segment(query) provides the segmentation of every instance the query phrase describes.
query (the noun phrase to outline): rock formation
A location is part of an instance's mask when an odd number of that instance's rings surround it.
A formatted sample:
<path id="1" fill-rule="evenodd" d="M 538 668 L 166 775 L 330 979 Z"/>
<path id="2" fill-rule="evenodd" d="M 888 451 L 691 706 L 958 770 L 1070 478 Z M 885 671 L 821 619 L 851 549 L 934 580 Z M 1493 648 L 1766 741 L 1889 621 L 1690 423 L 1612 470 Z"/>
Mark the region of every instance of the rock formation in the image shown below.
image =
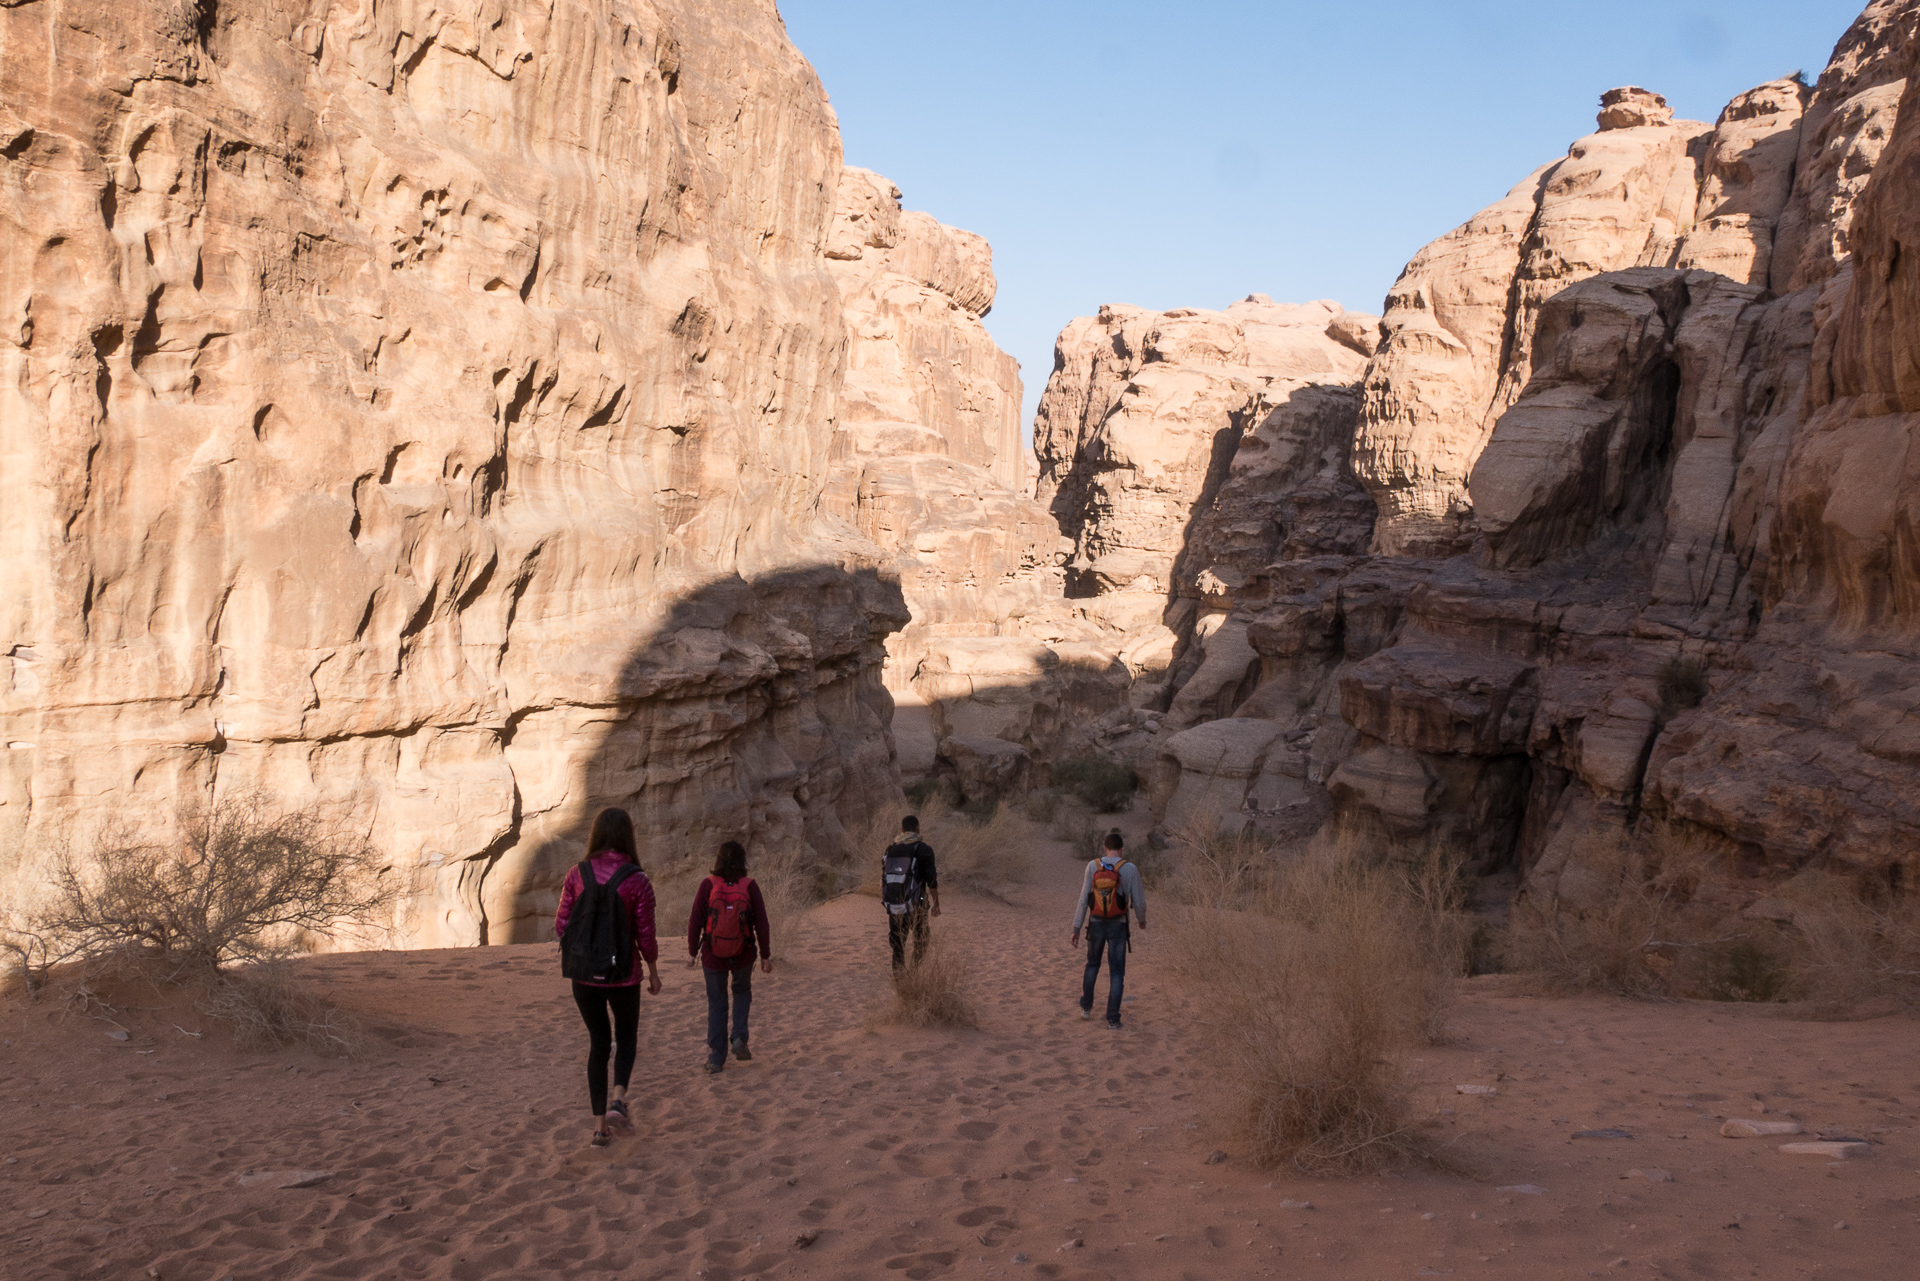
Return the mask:
<path id="1" fill-rule="evenodd" d="M 842 829 L 897 796 L 881 642 L 908 620 L 887 553 L 823 514 L 847 368 L 871 355 L 870 328 L 900 322 L 891 285 L 843 313 L 840 139 L 822 88 L 763 0 L 617 5 L 266 0 L 240 5 L 94 2 L 0 7 L 3 64 L 0 456 L 7 458 L 0 543 L 0 879 L 26 851 L 121 820 L 160 832 L 181 806 L 249 789 L 350 814 L 421 888 L 410 921 L 419 944 L 536 938 L 587 817 L 604 802 L 634 805 L 649 830 L 648 861 L 671 865 L 729 834 L 805 858 L 843 854 Z M 919 421 L 938 420 L 1010 481 L 1020 479 L 1012 365 L 985 342 L 957 354 L 986 377 L 915 384 Z M 895 253 L 905 278 L 979 311 L 992 291 L 981 244 L 907 217 Z"/>
<path id="2" fill-rule="evenodd" d="M 1165 678 L 1135 687 L 1145 724 L 1105 745 L 1149 771 L 1162 824 L 1252 826 L 1278 834 L 1383 837 L 1399 849 L 1439 843 L 1577 905 L 1598 891 L 1583 850 L 1674 836 L 1715 851 L 1737 882 L 1819 863 L 1895 880 L 1911 875 L 1916 757 L 1906 749 L 1915 589 L 1904 484 L 1920 364 L 1903 349 L 1915 271 L 1899 249 L 1920 233 L 1920 112 L 1902 112 L 1920 28 L 1917 0 L 1880 0 L 1849 29 L 1817 84 L 1774 80 L 1736 98 L 1714 125 L 1675 120 L 1659 95 L 1628 87 L 1603 96 L 1596 133 L 1414 258 L 1390 294 L 1373 358 L 1255 401 L 1222 388 L 1246 357 L 1225 323 L 1163 333 L 1161 320 L 1112 309 L 1067 327 L 1039 422 L 1040 490 L 1076 541 L 1069 592 L 1130 602 L 1109 614 L 1135 641 L 1169 648 Z"/>
<path id="3" fill-rule="evenodd" d="M 888 640 L 885 680 L 897 703 L 896 742 L 904 771 L 924 775 L 942 767 L 972 774 L 976 792 L 1016 786 L 1025 779 L 1025 752 L 964 716 L 950 723 L 945 709 L 961 702 L 1002 700 L 995 724 L 1028 741 L 1047 741 L 1060 720 L 1058 698 L 1042 674 L 1059 664 L 1040 638 L 1064 639 L 1073 629 L 1061 604 L 1060 534 L 1052 518 L 1030 495 L 1030 467 L 1020 425 L 1021 385 L 1016 364 L 992 342 L 981 322 L 996 294 L 989 247 L 982 239 L 902 208 L 894 184 L 864 169 L 842 172 L 826 256 L 843 296 L 850 348 L 824 508 L 850 522 L 861 536 L 891 553 L 913 621 Z M 999 758 L 990 779 L 975 767 L 983 752 Z M 998 743 L 949 744 L 955 736 Z"/>

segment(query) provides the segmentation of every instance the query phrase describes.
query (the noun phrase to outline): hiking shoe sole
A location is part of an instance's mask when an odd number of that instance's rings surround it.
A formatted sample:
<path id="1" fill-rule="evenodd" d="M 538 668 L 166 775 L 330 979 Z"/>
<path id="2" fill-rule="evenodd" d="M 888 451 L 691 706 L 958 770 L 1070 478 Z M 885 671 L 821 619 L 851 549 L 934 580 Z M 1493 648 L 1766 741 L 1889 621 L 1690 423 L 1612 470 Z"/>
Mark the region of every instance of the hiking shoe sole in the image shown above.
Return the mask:
<path id="1" fill-rule="evenodd" d="M 1122 1023 L 1116 1020 L 1108 1020 L 1107 1025 L 1108 1029 L 1117 1031 L 1122 1029 Z"/>
<path id="2" fill-rule="evenodd" d="M 750 1061 L 753 1057 L 745 1041 L 734 1041 L 731 1046 L 733 1057 L 741 1061 Z"/>

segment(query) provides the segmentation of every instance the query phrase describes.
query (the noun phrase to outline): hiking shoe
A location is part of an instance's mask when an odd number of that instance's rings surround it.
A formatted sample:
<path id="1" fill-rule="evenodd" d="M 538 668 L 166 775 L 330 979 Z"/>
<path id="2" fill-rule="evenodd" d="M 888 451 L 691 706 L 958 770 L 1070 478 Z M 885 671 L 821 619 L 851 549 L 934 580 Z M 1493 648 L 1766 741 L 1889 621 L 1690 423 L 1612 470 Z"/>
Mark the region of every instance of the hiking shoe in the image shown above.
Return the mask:
<path id="1" fill-rule="evenodd" d="M 745 1040 L 734 1040 L 731 1044 L 732 1053 L 734 1058 L 741 1061 L 750 1061 L 753 1057 Z"/>
<path id="2" fill-rule="evenodd" d="M 1080 1009 L 1080 1017 L 1084 1020 L 1091 1020 L 1092 1016 L 1092 1011 L 1090 1007 L 1084 1007 Z"/>
<path id="3" fill-rule="evenodd" d="M 709 1060 L 706 1064 L 706 1072 L 709 1074 L 719 1074 L 725 1067 L 724 1061 L 719 1061 Z"/>
<path id="4" fill-rule="evenodd" d="M 1107 1025 L 1108 1029 L 1117 1031 L 1122 1029 L 1122 1025 L 1119 1019 L 1107 1019 Z"/>

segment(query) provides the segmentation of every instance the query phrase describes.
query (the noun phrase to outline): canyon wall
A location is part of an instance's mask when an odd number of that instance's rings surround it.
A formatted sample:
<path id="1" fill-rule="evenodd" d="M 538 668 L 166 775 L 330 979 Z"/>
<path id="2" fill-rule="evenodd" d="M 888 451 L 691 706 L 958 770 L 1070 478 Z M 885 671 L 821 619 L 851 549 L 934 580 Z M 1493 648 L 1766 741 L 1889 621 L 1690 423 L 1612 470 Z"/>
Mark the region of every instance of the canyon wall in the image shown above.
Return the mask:
<path id="1" fill-rule="evenodd" d="M 838 126 L 817 78 L 788 41 L 772 0 L 692 4 L 571 0 L 262 0 L 241 4 L 79 0 L 0 7 L 0 313 L 0 459 L 0 879 L 20 889 L 34 853 L 117 824 L 161 839 L 181 810 L 248 792 L 349 817 L 413 887 L 404 936 L 421 945 L 534 939 L 594 809 L 624 803 L 643 821 L 649 864 L 675 866 L 733 835 L 776 857 L 833 860 L 848 853 L 845 830 L 898 800 L 883 644 L 909 621 L 894 549 L 861 534 L 826 495 L 847 474 L 849 439 L 887 419 L 926 427 L 1005 488 L 1022 485 L 1016 371 L 976 324 L 922 325 L 931 302 L 978 317 L 993 289 L 984 243 L 913 214 L 895 219 L 885 279 L 851 280 Z M 894 325 L 912 358 L 947 343 L 952 372 L 876 379 Z"/>
<path id="2" fill-rule="evenodd" d="M 1221 393 L 1223 373 L 1253 363 L 1222 329 L 1184 340 L 1147 333 L 1165 321 L 1114 307 L 1064 330 L 1036 432 L 1040 493 L 1076 542 L 1068 593 L 1108 599 L 1128 642 L 1166 649 L 1164 676 L 1135 686 L 1136 720 L 1102 745 L 1146 774 L 1159 823 L 1451 847 L 1488 875 L 1581 906 L 1602 892 L 1591 851 L 1672 837 L 1714 851 L 1728 878 L 1711 891 L 1742 907 L 1765 881 L 1815 863 L 1900 882 L 1913 863 L 1912 571 L 1905 490 L 1911 406 L 1902 292 L 1915 269 L 1899 253 L 1920 195 L 1909 136 L 1920 136 L 1920 115 L 1902 112 L 1920 19 L 1916 0 L 1880 0 L 1843 37 L 1819 81 L 1773 80 L 1735 98 L 1713 125 L 1675 119 L 1659 95 L 1631 86 L 1604 95 L 1595 132 L 1413 259 L 1389 295 L 1376 349 L 1258 401 Z M 1120 353 L 1179 347 L 1209 374 L 1182 378 Z"/>

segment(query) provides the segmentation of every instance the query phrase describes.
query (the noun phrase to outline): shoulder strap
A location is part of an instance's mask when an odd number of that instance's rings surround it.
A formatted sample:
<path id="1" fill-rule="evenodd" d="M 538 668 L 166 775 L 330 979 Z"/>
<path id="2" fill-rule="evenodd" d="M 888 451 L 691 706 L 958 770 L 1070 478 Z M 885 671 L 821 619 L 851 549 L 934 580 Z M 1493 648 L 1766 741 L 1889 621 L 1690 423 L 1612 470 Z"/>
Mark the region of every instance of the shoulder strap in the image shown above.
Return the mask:
<path id="1" fill-rule="evenodd" d="M 615 890 L 627 879 L 640 871 L 637 865 L 630 863 L 624 863 L 606 882 L 607 888 Z"/>
<path id="2" fill-rule="evenodd" d="M 582 889 L 597 887 L 599 883 L 594 875 L 591 865 L 591 857 L 582 861 L 578 866 L 582 879 Z"/>

